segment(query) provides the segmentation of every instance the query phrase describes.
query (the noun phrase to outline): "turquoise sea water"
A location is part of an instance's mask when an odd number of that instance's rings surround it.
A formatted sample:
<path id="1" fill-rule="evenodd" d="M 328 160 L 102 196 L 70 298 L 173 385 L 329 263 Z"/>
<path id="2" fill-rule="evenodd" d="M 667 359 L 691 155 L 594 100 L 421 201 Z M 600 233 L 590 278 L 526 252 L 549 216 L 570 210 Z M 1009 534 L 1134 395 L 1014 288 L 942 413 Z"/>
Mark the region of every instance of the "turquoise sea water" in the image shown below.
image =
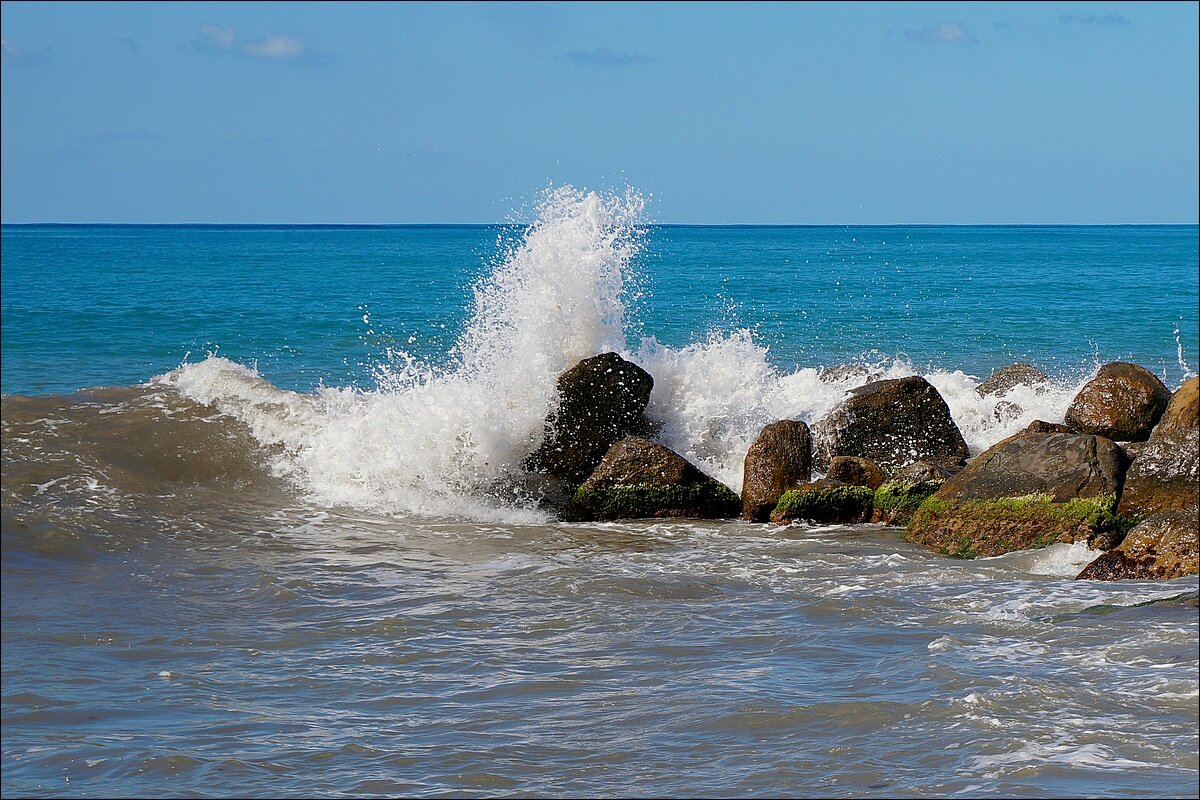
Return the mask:
<path id="1" fill-rule="evenodd" d="M 586 355 L 620 349 L 655 378 L 648 413 L 660 441 L 737 490 L 747 447 L 765 424 L 785 417 L 814 423 L 871 377 L 922 374 L 938 389 L 975 454 L 1038 418 L 1056 422 L 1098 362 L 1127 358 L 1155 370 L 1172 389 L 1197 368 L 1197 227 L 639 228 L 639 197 L 600 197 L 566 188 L 547 194 L 534 227 L 154 227 L 4 226 L 2 233 L 2 746 L 4 796 L 1176 797 L 1194 795 L 1200 770 L 1197 580 L 1094 582 L 1073 579 L 1098 554 L 1079 542 L 973 561 L 947 559 L 882 526 L 760 525 L 727 520 L 630 520 L 600 524 L 565 523 L 516 487 L 554 409 L 556 376 Z M 1053 380 L 999 398 L 975 391 L 991 369 L 1017 359 L 1039 364 Z M 870 369 L 835 380 L 817 369 L 849 361 Z"/>
<path id="2" fill-rule="evenodd" d="M 1180 375 L 1176 331 L 1187 363 L 1195 370 L 1197 357 L 1197 227 L 1191 226 L 1008 227 L 650 227 L 636 270 L 643 297 L 632 303 L 631 341 L 644 334 L 678 347 L 716 330 L 750 327 L 781 369 L 857 360 L 866 354 L 907 355 L 919 368 L 938 367 L 980 374 L 1015 360 L 1030 360 L 1052 373 L 1092 368 L 1097 360 L 1134 360 L 1176 383 Z M 212 352 L 254 365 L 277 386 L 306 390 L 319 384 L 371 386 L 370 369 L 391 345 L 434 362 L 443 361 L 471 309 L 471 285 L 497 259 L 497 241 L 507 230 L 499 227 L 3 226 L 3 392 L 14 393 L 62 392 L 90 386 L 134 384 Z"/>

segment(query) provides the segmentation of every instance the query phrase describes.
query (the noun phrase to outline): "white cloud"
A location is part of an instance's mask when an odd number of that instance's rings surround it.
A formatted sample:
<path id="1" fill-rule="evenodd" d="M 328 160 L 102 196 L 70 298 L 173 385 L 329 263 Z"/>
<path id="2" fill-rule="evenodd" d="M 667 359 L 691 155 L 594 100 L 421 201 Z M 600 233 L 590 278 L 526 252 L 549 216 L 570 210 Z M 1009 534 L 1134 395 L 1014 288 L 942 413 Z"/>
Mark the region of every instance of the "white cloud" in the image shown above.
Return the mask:
<path id="1" fill-rule="evenodd" d="M 920 29 L 909 29 L 905 31 L 905 36 L 908 40 L 932 44 L 948 44 L 971 45 L 978 43 L 978 39 L 973 35 L 960 23 L 943 23 L 935 25 L 931 25 Z"/>
<path id="2" fill-rule="evenodd" d="M 307 56 L 315 56 L 308 49 L 304 41 L 298 38 L 276 33 L 269 33 L 264 39 L 250 41 L 239 39 L 233 27 L 227 27 L 207 24 L 200 27 L 200 39 L 193 41 L 194 49 L 206 52 L 225 52 L 272 60 L 296 59 Z"/>
<path id="3" fill-rule="evenodd" d="M 301 40 L 283 35 L 271 33 L 262 42 L 247 42 L 242 44 L 243 51 L 250 55 L 274 59 L 282 59 L 298 57 L 305 52 L 305 43 Z"/>

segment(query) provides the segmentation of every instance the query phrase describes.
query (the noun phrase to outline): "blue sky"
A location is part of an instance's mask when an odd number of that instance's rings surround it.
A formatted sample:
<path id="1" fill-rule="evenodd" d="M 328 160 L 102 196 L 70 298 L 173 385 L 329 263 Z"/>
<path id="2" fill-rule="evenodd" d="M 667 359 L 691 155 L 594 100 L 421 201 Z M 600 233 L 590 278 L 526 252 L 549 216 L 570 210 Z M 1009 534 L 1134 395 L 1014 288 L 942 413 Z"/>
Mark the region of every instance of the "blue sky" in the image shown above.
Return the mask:
<path id="1" fill-rule="evenodd" d="M 651 220 L 664 223 L 1196 223 L 1198 214 L 1198 7 L 1196 3 L 572 4 L 4 3 L 2 7 L 2 217 L 4 221 L 374 223 L 504 221 L 549 182 L 601 188 L 631 185 L 651 196 Z"/>

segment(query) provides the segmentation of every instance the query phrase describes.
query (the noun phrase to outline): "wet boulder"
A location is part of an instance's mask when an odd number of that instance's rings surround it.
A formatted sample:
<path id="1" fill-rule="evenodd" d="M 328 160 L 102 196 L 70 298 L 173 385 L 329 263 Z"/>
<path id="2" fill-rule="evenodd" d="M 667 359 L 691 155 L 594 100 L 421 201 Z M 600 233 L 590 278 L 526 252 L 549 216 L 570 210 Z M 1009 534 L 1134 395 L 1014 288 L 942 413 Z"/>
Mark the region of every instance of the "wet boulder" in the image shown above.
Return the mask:
<path id="1" fill-rule="evenodd" d="M 1164 414 L 1145 443 L 1135 447 L 1136 455 L 1127 475 L 1120 503 L 1121 513 L 1136 516 L 1185 508 L 1200 502 L 1200 405 L 1198 401 L 1199 378 L 1194 377 L 1185 383 L 1174 393 Z"/>
<path id="2" fill-rule="evenodd" d="M 642 368 L 610 352 L 581 361 L 559 377 L 557 384 L 559 403 L 557 412 L 547 425 L 547 434 L 541 447 L 528 458 L 526 465 L 530 471 L 547 474 L 577 485 L 592 472 L 612 445 L 624 436 L 645 434 L 648 429 L 644 414 L 653 386 L 653 378 Z"/>
<path id="3" fill-rule="evenodd" d="M 1059 433 L 1036 433 L 1015 435 L 999 443 L 970 462 L 965 469 L 948 479 L 914 514 L 905 533 L 908 540 L 959 557 L 992 556 L 1016 550 L 1044 547 L 1056 542 L 1086 541 L 1093 547 L 1105 548 L 1114 545 L 1130 524 L 1115 514 L 1115 506 L 1129 461 L 1117 443 L 1102 437 Z"/>
<path id="4" fill-rule="evenodd" d="M 1061 423 L 1052 423 L 1041 420 L 1035 420 L 1019 433 L 1021 434 L 1036 433 L 1078 433 L 1074 430 L 1069 426 Z"/>
<path id="5" fill-rule="evenodd" d="M 571 521 L 584 521 L 660 517 L 729 518 L 737 516 L 742 506 L 740 498 L 726 486 L 707 475 L 672 450 L 642 437 L 629 436 L 622 439 L 610 447 L 598 466 L 576 491 L 569 504 L 565 516 Z"/>
<path id="6" fill-rule="evenodd" d="M 835 481 L 824 479 L 788 490 L 781 497 L 769 520 L 777 524 L 787 524 L 797 520 L 801 520 L 824 524 L 854 524 L 869 521 L 875 492 L 869 487 L 848 485 Z"/>
<path id="7" fill-rule="evenodd" d="M 1102 366 L 1096 376 L 1081 389 L 1068 408 L 1065 417 L 1066 424 L 1082 433 L 1102 436 L 1117 441 L 1146 441 L 1170 401 L 1170 392 L 1157 376 L 1140 366 L 1123 362 L 1115 362 Z"/>
<path id="8" fill-rule="evenodd" d="M 872 382 L 852 390 L 847 399 L 814 427 L 814 465 L 826 469 L 834 457 L 843 455 L 867 458 L 889 472 L 921 460 L 945 463 L 963 463 L 969 454 L 968 448 L 943 399 L 934 387 L 920 376 Z"/>
<path id="9" fill-rule="evenodd" d="M 1130 531 L 1118 546 L 1104 553 L 1083 569 L 1077 578 L 1096 580 L 1166 580 L 1200 573 L 1198 530 L 1200 526 L 1200 515 L 1197 504 L 1188 508 L 1162 512 L 1149 516 Z"/>
<path id="10" fill-rule="evenodd" d="M 976 391 L 980 396 L 993 395 L 1001 398 L 1018 385 L 1037 386 L 1047 383 L 1049 379 L 1045 373 L 1033 366 L 1025 363 L 1015 363 L 994 371 L 991 376 L 977 387 Z"/>
<path id="11" fill-rule="evenodd" d="M 808 426 L 803 421 L 781 420 L 765 426 L 750 447 L 745 458 L 742 491 L 742 518 L 751 521 L 766 521 L 783 493 L 790 487 L 810 481 L 811 475 L 811 438 Z"/>
<path id="12" fill-rule="evenodd" d="M 836 456 L 831 461 L 826 473 L 827 479 L 854 486 L 865 486 L 875 490 L 886 480 L 886 476 L 882 469 L 872 461 L 868 459 L 854 456 Z"/>
<path id="13" fill-rule="evenodd" d="M 818 375 L 818 379 L 823 382 L 835 383 L 839 382 L 864 380 L 876 380 L 882 376 L 882 372 L 859 365 L 851 364 L 841 364 L 822 368 Z"/>

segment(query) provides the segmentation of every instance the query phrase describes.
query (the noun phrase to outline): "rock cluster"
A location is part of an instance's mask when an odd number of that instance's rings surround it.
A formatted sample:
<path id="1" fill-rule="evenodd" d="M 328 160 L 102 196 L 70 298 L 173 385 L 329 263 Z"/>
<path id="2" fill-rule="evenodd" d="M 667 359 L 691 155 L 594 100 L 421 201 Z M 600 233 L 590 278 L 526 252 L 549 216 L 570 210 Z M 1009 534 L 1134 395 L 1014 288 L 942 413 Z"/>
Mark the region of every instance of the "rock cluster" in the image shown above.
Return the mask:
<path id="1" fill-rule="evenodd" d="M 1083 541 L 1106 552 L 1078 576 L 1087 579 L 1168 578 L 1197 573 L 1197 510 L 1200 499 L 1200 424 L 1198 420 L 1198 379 L 1192 378 L 1171 396 L 1156 376 L 1133 364 L 1107 364 L 1079 391 L 1061 424 L 1038 420 L 969 461 L 967 446 L 938 391 L 921 377 L 873 381 L 857 388 L 811 429 L 799 420 L 780 420 L 765 426 L 746 452 L 741 497 L 665 446 L 650 440 L 644 412 L 654 384 L 650 375 L 612 352 L 579 363 L 559 379 L 560 408 L 547 425 L 546 442 L 526 460 L 533 478 L 560 482 L 567 489 L 559 506 L 565 519 L 577 521 L 656 517 L 742 518 L 754 522 L 880 523 L 905 526 L 906 539 L 954 557 L 984 557 L 1061 542 Z M 1017 364 L 997 371 L 978 388 L 982 395 L 1001 397 L 1019 385 L 1039 386 L 1047 376 L 1029 365 Z M 824 477 L 812 481 L 814 468 L 824 470 Z"/>

